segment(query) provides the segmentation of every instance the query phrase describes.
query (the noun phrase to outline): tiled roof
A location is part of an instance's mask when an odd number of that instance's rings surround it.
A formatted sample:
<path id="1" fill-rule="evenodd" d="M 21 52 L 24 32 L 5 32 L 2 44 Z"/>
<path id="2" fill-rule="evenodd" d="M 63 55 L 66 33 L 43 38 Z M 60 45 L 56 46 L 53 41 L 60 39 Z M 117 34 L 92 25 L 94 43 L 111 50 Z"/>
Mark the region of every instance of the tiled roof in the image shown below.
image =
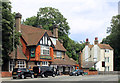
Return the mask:
<path id="1" fill-rule="evenodd" d="M 89 43 L 88 47 L 91 48 L 95 45 L 90 45 Z"/>
<path id="2" fill-rule="evenodd" d="M 98 46 L 102 49 L 108 49 L 113 50 L 113 48 L 108 44 L 98 44 Z"/>
<path id="3" fill-rule="evenodd" d="M 56 41 L 55 50 L 57 50 L 66 51 L 66 50 L 61 43 L 57 40 Z"/>
<path id="4" fill-rule="evenodd" d="M 67 56 L 68 55 L 65 55 L 65 59 L 57 59 L 53 60 L 52 64 L 55 65 L 68 65 L 73 66 L 74 65 L 75 66 L 77 64 L 76 61 L 75 61 Z"/>
<path id="5" fill-rule="evenodd" d="M 37 45 L 37 44 L 45 33 L 46 31 L 48 35 L 48 36 L 52 36 L 52 35 L 51 31 L 38 28 L 26 25 L 21 25 L 21 30 L 23 39 L 24 39 L 28 46 L 29 45 Z"/>
<path id="6" fill-rule="evenodd" d="M 82 68 L 90 68 L 94 66 L 96 62 L 88 61 L 90 62 L 85 61 L 83 62 L 82 63 Z"/>
<path id="7" fill-rule="evenodd" d="M 12 59 L 16 59 L 14 58 L 18 59 L 22 59 L 27 60 L 27 59 L 23 53 L 22 51 L 22 47 L 21 46 L 17 46 L 17 57 L 15 57 L 15 50 L 11 52 L 12 53 L 8 56 Z"/>

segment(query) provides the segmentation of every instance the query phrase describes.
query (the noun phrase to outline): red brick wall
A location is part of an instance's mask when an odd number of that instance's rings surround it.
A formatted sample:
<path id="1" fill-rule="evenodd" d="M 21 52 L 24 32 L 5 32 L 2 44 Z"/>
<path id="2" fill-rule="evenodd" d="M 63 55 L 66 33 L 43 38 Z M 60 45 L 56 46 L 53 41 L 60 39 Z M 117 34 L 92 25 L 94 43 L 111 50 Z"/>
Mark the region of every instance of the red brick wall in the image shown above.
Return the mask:
<path id="1" fill-rule="evenodd" d="M 83 70 L 84 72 L 88 72 L 88 75 L 97 75 L 98 73 L 98 71 L 95 71 Z"/>
<path id="2" fill-rule="evenodd" d="M 39 61 L 40 55 L 41 54 L 40 50 L 41 52 L 40 45 L 39 45 L 36 47 L 35 56 L 36 61 Z"/>
<path id="3" fill-rule="evenodd" d="M 27 59 L 28 61 L 29 59 L 29 52 L 30 54 L 28 47 L 27 49 L 26 44 L 24 40 L 22 39 L 24 38 L 20 38 L 20 41 L 22 45 L 22 50 L 25 55 L 26 55 Z"/>
<path id="4" fill-rule="evenodd" d="M 11 77 L 12 75 L 12 73 L 10 72 L 1 72 L 1 77 Z"/>
<path id="5" fill-rule="evenodd" d="M 50 47 L 50 56 L 52 57 L 52 61 L 54 59 L 53 56 L 53 49 L 54 48 Z"/>

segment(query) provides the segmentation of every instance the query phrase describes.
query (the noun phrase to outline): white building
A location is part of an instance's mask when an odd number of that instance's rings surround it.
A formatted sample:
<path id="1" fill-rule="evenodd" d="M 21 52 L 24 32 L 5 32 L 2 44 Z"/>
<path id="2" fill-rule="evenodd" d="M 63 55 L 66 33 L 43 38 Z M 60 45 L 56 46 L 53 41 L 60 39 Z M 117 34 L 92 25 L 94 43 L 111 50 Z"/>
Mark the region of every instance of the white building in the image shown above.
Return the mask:
<path id="1" fill-rule="evenodd" d="M 99 44 L 98 42 L 98 38 L 95 38 L 94 45 L 90 45 L 88 39 L 86 39 L 86 45 L 82 52 L 81 59 L 82 63 L 81 61 L 82 65 L 82 67 L 85 68 L 90 67 L 88 68 L 93 67 L 94 67 L 99 71 L 113 71 L 113 49 L 110 45 L 106 44 Z M 102 67 L 102 61 L 104 63 L 105 61 L 105 67 Z"/>

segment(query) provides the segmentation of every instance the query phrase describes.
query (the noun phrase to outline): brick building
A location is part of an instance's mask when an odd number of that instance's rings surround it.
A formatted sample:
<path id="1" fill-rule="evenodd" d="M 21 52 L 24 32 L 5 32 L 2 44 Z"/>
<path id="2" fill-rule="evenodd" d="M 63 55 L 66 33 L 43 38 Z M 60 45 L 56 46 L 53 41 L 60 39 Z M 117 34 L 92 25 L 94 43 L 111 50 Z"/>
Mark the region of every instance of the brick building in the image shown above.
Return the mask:
<path id="1" fill-rule="evenodd" d="M 33 66 L 50 66 L 56 68 L 64 74 L 65 72 L 69 72 L 75 69 L 77 63 L 73 60 L 68 57 L 65 52 L 66 52 L 66 50 L 63 46 L 63 45 L 58 39 L 58 29 L 57 25 L 54 25 L 53 30 L 53 35 L 52 32 L 48 30 L 43 30 L 45 29 L 30 26 L 21 24 L 21 19 L 22 15 L 19 13 L 17 13 L 15 17 L 16 26 L 16 30 L 22 34 L 20 37 L 20 43 L 21 43 L 18 47 L 17 45 L 17 49 L 15 50 L 9 55 L 10 59 L 9 63 L 5 63 L 7 64 L 4 69 L 9 70 L 7 71 L 12 71 L 14 67 L 19 68 L 33 68 Z"/>

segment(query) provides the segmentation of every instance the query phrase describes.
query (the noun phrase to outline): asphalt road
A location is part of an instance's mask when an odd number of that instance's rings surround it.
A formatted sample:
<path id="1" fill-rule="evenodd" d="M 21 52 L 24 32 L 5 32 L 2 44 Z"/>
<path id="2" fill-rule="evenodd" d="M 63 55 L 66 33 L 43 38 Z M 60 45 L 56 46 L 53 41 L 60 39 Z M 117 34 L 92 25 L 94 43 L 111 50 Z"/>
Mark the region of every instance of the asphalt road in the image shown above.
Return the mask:
<path id="1" fill-rule="evenodd" d="M 5 82 L 3 81 L 7 81 L 4 83 L 8 83 L 6 82 L 11 83 L 12 83 L 14 81 L 31 81 L 29 82 L 34 81 L 118 81 L 120 76 L 116 75 L 86 75 L 82 76 L 61 76 L 51 77 L 51 76 L 47 78 L 36 78 L 32 79 L 30 78 L 22 79 L 18 79 L 6 78 L 2 78 L 3 83 Z M 12 82 L 10 82 L 11 80 Z"/>

